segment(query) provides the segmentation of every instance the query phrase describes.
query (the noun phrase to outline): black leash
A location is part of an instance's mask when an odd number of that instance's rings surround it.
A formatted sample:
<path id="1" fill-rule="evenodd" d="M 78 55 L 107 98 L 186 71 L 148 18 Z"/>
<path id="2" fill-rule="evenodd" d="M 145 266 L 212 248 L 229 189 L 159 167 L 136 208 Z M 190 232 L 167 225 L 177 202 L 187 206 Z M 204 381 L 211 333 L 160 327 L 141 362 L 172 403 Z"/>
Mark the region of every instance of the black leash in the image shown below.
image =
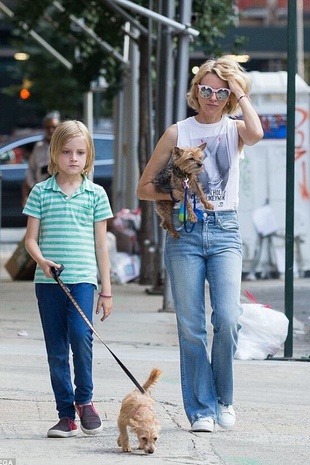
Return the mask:
<path id="1" fill-rule="evenodd" d="M 70 291 L 59 277 L 61 273 L 64 269 L 64 264 L 59 268 L 51 267 L 51 271 L 55 280 L 61 287 L 69 298 L 84 320 L 89 327 L 97 337 L 108 350 L 117 362 L 127 375 L 133 382 L 142 394 L 146 393 L 144 389 L 132 374 L 120 360 L 107 345 L 102 339 L 79 305 L 76 301 L 72 295 Z"/>

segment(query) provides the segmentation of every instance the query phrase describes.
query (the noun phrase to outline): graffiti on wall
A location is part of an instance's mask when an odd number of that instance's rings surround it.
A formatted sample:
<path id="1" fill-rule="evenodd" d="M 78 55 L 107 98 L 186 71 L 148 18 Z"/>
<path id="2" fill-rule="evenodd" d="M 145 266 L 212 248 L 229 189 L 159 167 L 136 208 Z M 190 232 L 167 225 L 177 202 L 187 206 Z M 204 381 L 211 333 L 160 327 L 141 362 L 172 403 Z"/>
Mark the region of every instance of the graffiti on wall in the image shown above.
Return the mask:
<path id="1" fill-rule="evenodd" d="M 309 169 L 309 157 L 306 156 L 309 154 L 309 112 L 304 108 L 296 107 L 295 112 L 295 158 L 296 180 L 296 184 L 298 187 L 298 191 L 301 199 L 306 200 L 310 200 Z M 287 119 L 286 114 L 261 114 L 260 118 L 264 132 L 264 139 L 286 139 L 287 133 Z"/>

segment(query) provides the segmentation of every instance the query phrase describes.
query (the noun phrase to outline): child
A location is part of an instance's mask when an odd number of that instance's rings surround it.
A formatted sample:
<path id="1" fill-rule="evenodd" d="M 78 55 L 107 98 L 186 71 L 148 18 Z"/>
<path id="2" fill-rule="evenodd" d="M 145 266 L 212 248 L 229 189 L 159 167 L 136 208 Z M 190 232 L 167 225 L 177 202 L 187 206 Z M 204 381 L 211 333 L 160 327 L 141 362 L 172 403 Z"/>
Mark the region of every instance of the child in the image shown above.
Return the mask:
<path id="1" fill-rule="evenodd" d="M 23 211 L 28 217 L 25 245 L 29 253 L 37 263 L 34 281 L 36 294 L 46 347 L 52 387 L 54 392 L 59 422 L 48 431 L 47 437 L 72 437 L 78 434 L 75 411 L 79 414 L 82 432 L 91 435 L 99 433 L 103 427 L 101 420 L 92 403 L 93 386 L 92 377 L 92 332 L 63 290 L 55 281 L 51 272 L 51 267 L 59 268 L 62 263 L 65 267 L 60 277 L 71 292 L 73 296 L 91 322 L 94 302 L 94 291 L 97 287 L 97 265 L 99 270 L 101 287 L 96 309 L 97 315 L 102 311 L 101 322 L 111 314 L 112 304 L 109 257 L 106 237 L 107 219 L 113 216 L 107 195 L 103 188 L 90 181 L 86 176 L 93 169 L 94 155 L 94 146 L 89 131 L 81 121 L 70 120 L 59 124 L 52 137 L 50 148 L 50 159 L 48 170 L 52 177 L 35 185 L 32 190 Z M 73 361 L 75 391 L 72 386 L 69 360 L 69 346 L 71 346 Z"/>

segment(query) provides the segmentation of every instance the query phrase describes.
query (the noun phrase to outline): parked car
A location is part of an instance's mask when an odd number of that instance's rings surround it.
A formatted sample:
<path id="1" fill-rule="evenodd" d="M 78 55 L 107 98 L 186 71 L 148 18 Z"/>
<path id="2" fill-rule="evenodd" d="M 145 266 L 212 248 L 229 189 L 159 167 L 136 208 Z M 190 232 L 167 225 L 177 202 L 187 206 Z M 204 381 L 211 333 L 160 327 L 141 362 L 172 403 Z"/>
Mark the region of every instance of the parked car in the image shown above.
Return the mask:
<path id="1" fill-rule="evenodd" d="M 43 138 L 43 134 L 37 134 L 10 142 L 4 145 L 0 145 L 0 183 L 2 184 L 1 195 L 2 199 L 1 206 L 1 227 L 25 227 L 27 219 L 22 213 L 22 203 L 21 191 L 22 185 L 28 165 L 27 161 L 32 151 L 34 144 Z M 94 178 L 94 182 L 104 187 L 111 200 L 114 160 L 113 151 L 114 139 L 114 135 L 110 134 L 94 134 L 93 137 L 95 149 Z"/>

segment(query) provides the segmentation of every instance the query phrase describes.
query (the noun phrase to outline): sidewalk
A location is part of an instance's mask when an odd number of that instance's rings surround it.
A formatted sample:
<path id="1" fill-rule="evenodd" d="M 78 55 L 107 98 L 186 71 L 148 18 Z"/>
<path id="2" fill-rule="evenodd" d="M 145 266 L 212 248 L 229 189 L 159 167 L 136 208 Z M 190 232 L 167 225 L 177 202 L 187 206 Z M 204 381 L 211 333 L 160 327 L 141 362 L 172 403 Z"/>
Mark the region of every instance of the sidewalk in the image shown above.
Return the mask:
<path id="1" fill-rule="evenodd" d="M 104 422 L 104 429 L 97 437 L 86 436 L 81 432 L 77 437 L 60 440 L 46 438 L 46 431 L 58 420 L 50 385 L 44 345 L 33 289 L 32 282 L 13 282 L 5 276 L 1 267 L 0 360 L 0 462 L 7 458 L 16 459 L 16 465 L 74 465 L 136 464 L 141 460 L 149 460 L 154 465 L 180 464 L 209 465 L 303 465 L 309 463 L 310 451 L 309 439 L 310 419 L 310 364 L 302 361 L 235 361 L 235 403 L 237 422 L 234 430 L 227 432 L 219 428 L 214 434 L 189 433 L 189 425 L 184 413 L 180 390 L 179 357 L 174 313 L 162 312 L 162 296 L 147 295 L 144 287 L 134 283 L 113 286 L 114 310 L 108 321 L 102 323 L 95 317 L 95 326 L 101 337 L 141 383 L 155 365 L 163 369 L 162 378 L 152 391 L 156 404 L 157 415 L 162 427 L 157 450 L 153 455 L 147 456 L 136 450 L 130 454 L 122 453 L 116 443 L 118 433 L 116 421 L 122 398 L 133 389 L 133 385 L 104 346 L 96 338 L 94 344 L 94 400 Z M 243 283 L 255 295 L 266 289 L 267 296 L 274 293 L 281 283 L 265 282 Z M 310 353 L 309 347 L 300 345 L 297 354 Z M 309 290 L 308 280 L 301 284 Z M 135 436 L 132 441 L 136 446 Z"/>

